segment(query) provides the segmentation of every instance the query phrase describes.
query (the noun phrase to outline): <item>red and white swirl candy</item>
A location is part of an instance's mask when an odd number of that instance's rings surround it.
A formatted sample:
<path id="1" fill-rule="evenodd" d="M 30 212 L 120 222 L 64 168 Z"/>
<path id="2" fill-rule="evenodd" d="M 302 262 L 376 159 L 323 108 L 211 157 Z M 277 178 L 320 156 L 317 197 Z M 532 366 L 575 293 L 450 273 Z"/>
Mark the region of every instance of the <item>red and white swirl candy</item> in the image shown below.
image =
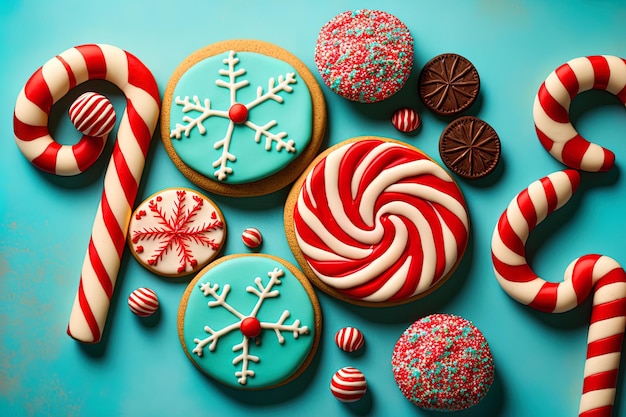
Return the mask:
<path id="1" fill-rule="evenodd" d="M 365 377 L 361 371 L 353 367 L 344 367 L 337 371 L 332 377 L 330 387 L 332 394 L 340 401 L 346 403 L 354 402 L 360 400 L 365 394 L 367 390 L 367 382 Z"/>
<path id="2" fill-rule="evenodd" d="M 242 233 L 242 241 L 247 247 L 251 249 L 255 249 L 259 248 L 262 243 L 262 235 L 258 229 L 253 227 L 247 227 Z"/>
<path id="3" fill-rule="evenodd" d="M 28 160 L 42 170 L 61 175 L 73 175 L 83 171 L 99 157 L 104 141 L 93 141 L 86 135 L 75 146 L 61 145 L 50 136 L 48 121 L 51 107 L 73 88 L 89 80 L 107 80 L 119 88 L 126 97 L 126 106 L 118 130 L 118 137 L 105 176 L 102 197 L 97 211 L 77 293 L 68 326 L 68 334 L 77 340 L 93 343 L 100 341 L 126 241 L 128 226 L 147 155 L 160 110 L 160 97 L 157 84 L 150 70 L 133 55 L 115 46 L 90 44 L 71 48 L 51 59 L 33 74 L 20 93 L 15 105 L 14 128 L 16 143 Z"/>
<path id="4" fill-rule="evenodd" d="M 298 245 L 308 265 L 318 279 L 350 300 L 368 303 L 400 303 L 427 292 L 443 282 L 463 256 L 468 240 L 469 219 L 464 199 L 458 186 L 444 169 L 418 150 L 394 141 L 377 138 L 365 138 L 343 143 L 333 149 L 310 170 L 300 190 L 295 204 L 293 222 Z"/>
<path id="5" fill-rule="evenodd" d="M 71 121 L 78 131 L 85 135 L 98 138 L 107 136 L 113 128 L 116 120 L 115 111 L 110 101 L 102 95 L 92 92 L 86 92 L 77 98 L 70 107 L 69 112 L 69 116 Z"/>
<path id="6" fill-rule="evenodd" d="M 400 108 L 393 113 L 392 118 L 392 123 L 395 128 L 402 132 L 407 133 L 411 132 L 417 129 L 420 125 L 421 121 L 417 112 L 410 108 Z"/>
<path id="7" fill-rule="evenodd" d="M 527 263 L 525 245 L 532 230 L 548 216 L 566 203 L 577 189 L 580 181 L 580 174 L 572 169 L 556 172 L 534 182 L 514 198 L 500 218 L 492 238 L 492 257 L 496 278 L 506 293 L 521 303 L 545 312 L 562 312 L 572 309 L 583 302 L 590 293 L 594 291 L 591 323 L 589 327 L 587 357 L 584 372 L 583 390 L 579 412 L 580 417 L 609 417 L 613 408 L 622 344 L 626 322 L 626 272 L 614 259 L 599 255 L 585 255 L 573 261 L 567 268 L 562 282 L 549 282 L 536 275 Z"/>
<path id="8" fill-rule="evenodd" d="M 352 327 L 344 327 L 337 331 L 335 335 L 335 342 L 338 347 L 342 350 L 346 352 L 352 352 L 356 351 L 360 349 L 364 346 L 365 340 L 363 333 L 359 329 Z"/>
<path id="9" fill-rule="evenodd" d="M 592 172 L 608 171 L 614 164 L 615 155 L 609 150 L 587 140 L 578 133 L 570 121 L 569 110 L 571 102 L 578 94 L 592 89 L 603 90 L 613 94 L 626 106 L 626 60 L 613 56 L 589 56 L 573 59 L 562 65 L 552 72 L 542 84 L 535 99 L 533 113 L 536 130 L 541 144 L 558 160 L 571 168 Z"/>
<path id="10" fill-rule="evenodd" d="M 159 306 L 159 301 L 155 292 L 148 288 L 142 287 L 134 290 L 128 297 L 128 304 L 131 311 L 136 315 L 140 317 L 148 317 L 155 313 Z"/>

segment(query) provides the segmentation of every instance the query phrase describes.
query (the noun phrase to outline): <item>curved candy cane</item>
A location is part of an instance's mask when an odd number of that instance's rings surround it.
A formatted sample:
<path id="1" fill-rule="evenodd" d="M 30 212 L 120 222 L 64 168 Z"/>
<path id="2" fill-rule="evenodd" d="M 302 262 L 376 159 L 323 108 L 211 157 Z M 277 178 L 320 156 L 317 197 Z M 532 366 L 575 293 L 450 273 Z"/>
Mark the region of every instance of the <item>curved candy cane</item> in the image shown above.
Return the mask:
<path id="1" fill-rule="evenodd" d="M 160 98 L 156 81 L 147 67 L 133 55 L 115 46 L 90 44 L 74 47 L 51 59 L 32 75 L 19 95 L 16 103 L 14 117 L 14 130 L 17 144 L 28 160 L 40 169 L 62 175 L 72 175 L 83 171 L 98 158 L 105 140 L 93 142 L 92 137 L 84 137 L 74 146 L 60 145 L 51 138 L 47 125 L 50 110 L 55 103 L 74 87 L 89 80 L 107 80 L 120 88 L 128 101 L 118 129 L 118 137 L 105 175 L 102 197 L 98 207 L 77 293 L 68 326 L 68 335 L 80 341 L 94 343 L 100 341 L 124 249 L 128 226 L 150 143 L 157 123 L 160 107 Z"/>
<path id="2" fill-rule="evenodd" d="M 571 168 L 592 172 L 608 171 L 614 164 L 615 155 L 611 151 L 588 141 L 577 132 L 570 121 L 569 114 L 570 105 L 575 96 L 582 92 L 594 89 L 607 91 L 615 95 L 626 106 L 626 60 L 613 56 L 589 56 L 573 59 L 562 65 L 550 74 L 541 86 L 535 99 L 533 113 L 536 130 L 541 143 L 550 154 L 558 160 Z"/>
<path id="3" fill-rule="evenodd" d="M 548 282 L 536 275 L 526 261 L 525 245 L 531 231 L 550 214 L 565 204 L 577 189 L 580 181 L 580 174 L 572 169 L 556 172 L 533 183 L 514 198 L 500 218 L 492 238 L 492 259 L 497 280 L 507 294 L 521 303 L 545 312 L 564 312 L 580 305 L 595 287 L 588 339 L 587 358 L 585 363 L 583 389 L 579 412 L 580 417 L 610 417 L 613 408 L 623 338 L 626 325 L 626 272 L 614 259 L 599 255 L 585 255 L 573 261 L 567 268 L 562 283 Z"/>

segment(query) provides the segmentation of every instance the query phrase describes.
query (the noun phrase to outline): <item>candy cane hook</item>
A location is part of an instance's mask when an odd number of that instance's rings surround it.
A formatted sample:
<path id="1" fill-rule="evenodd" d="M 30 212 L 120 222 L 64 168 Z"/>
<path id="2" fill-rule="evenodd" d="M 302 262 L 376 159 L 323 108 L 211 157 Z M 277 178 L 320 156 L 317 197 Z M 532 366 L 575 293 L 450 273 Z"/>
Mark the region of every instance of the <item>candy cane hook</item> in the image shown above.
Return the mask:
<path id="1" fill-rule="evenodd" d="M 567 268 L 562 283 L 548 282 L 536 275 L 526 261 L 525 245 L 531 231 L 550 214 L 567 203 L 578 187 L 581 175 L 575 170 L 564 170 L 549 175 L 533 183 L 514 198 L 500 218 L 492 237 L 492 257 L 496 278 L 506 293 L 519 302 L 541 311 L 554 313 L 567 311 L 582 303 L 594 288 L 593 304 L 588 337 L 587 359 L 585 364 L 583 388 L 579 411 L 579 417 L 610 417 L 613 407 L 623 338 L 626 325 L 626 272 L 614 259 L 599 255 L 585 255 L 573 261 Z"/>
<path id="2" fill-rule="evenodd" d="M 101 339 L 123 252 L 131 214 L 153 133 L 155 129 L 160 109 L 160 97 L 155 79 L 147 67 L 133 55 L 115 46 L 90 44 L 74 47 L 51 59 L 32 75 L 19 95 L 16 103 L 14 117 L 14 130 L 17 145 L 29 161 L 42 170 L 61 175 L 72 175 L 82 172 L 98 158 L 104 144 L 84 136 L 75 146 L 60 145 L 51 138 L 48 128 L 49 111 L 55 103 L 74 87 L 90 80 L 106 80 L 119 87 L 126 97 L 126 108 L 120 122 L 117 140 L 104 179 L 104 186 L 82 270 L 79 286 L 70 318 L 67 332 L 72 337 L 83 342 L 94 343 Z"/>
<path id="3" fill-rule="evenodd" d="M 615 155 L 611 151 L 585 139 L 577 132 L 570 121 L 569 110 L 571 102 L 578 94 L 592 89 L 604 90 L 613 94 L 626 106 L 626 60 L 613 56 L 588 56 L 571 60 L 554 70 L 542 84 L 535 99 L 533 113 L 536 131 L 541 143 L 552 156 L 569 167 L 591 172 L 607 171 L 614 165 Z"/>

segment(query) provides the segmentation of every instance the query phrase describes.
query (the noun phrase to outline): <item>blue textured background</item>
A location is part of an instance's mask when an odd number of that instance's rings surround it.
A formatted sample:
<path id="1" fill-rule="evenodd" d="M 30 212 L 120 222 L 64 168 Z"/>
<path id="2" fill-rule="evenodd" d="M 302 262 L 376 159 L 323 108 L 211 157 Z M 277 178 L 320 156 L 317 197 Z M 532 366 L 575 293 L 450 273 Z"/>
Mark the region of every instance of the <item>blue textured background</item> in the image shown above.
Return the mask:
<path id="1" fill-rule="evenodd" d="M 389 362 L 394 343 L 408 325 L 425 314 L 440 312 L 463 315 L 481 329 L 489 340 L 496 363 L 496 380 L 488 396 L 477 406 L 455 416 L 568 417 L 578 414 L 590 301 L 571 312 L 553 316 L 535 312 L 511 300 L 496 283 L 490 262 L 490 241 L 495 222 L 513 196 L 535 180 L 563 167 L 540 146 L 534 131 L 531 112 L 534 96 L 543 79 L 560 64 L 579 56 L 598 54 L 626 55 L 626 6 L 622 0 L 526 1 L 519 0 L 361 1 L 191 1 L 184 5 L 174 0 L 85 2 L 2 1 L 0 8 L 0 141 L 0 416 L 205 415 L 209 416 L 320 415 L 389 415 L 436 416 L 405 401 L 394 383 Z M 438 138 L 449 119 L 438 118 L 423 108 L 415 92 L 418 71 L 427 60 L 443 52 L 456 52 L 469 58 L 478 69 L 482 82 L 480 99 L 468 112 L 489 122 L 500 135 L 504 152 L 498 170 L 479 182 L 458 180 L 469 204 L 472 226 L 470 246 L 459 269 L 446 285 L 426 299 L 399 308 L 375 310 L 353 307 L 320 294 L 325 322 L 321 347 L 310 369 L 292 384 L 269 392 L 242 392 L 225 388 L 200 374 L 185 357 L 176 334 L 177 307 L 187 282 L 154 277 L 126 253 L 102 344 L 84 347 L 64 334 L 102 185 L 103 168 L 112 148 L 110 143 L 102 163 L 78 178 L 66 179 L 38 172 L 22 156 L 13 141 L 12 116 L 16 96 L 30 75 L 47 60 L 74 45 L 98 42 L 114 44 L 135 54 L 153 71 L 162 92 L 174 68 L 190 53 L 216 40 L 250 38 L 273 42 L 293 52 L 315 72 L 313 53 L 318 30 L 336 14 L 356 7 L 379 8 L 398 16 L 410 28 L 415 40 L 415 69 L 404 90 L 384 103 L 365 105 L 344 101 L 324 87 L 329 117 L 326 146 L 357 135 L 380 135 L 400 139 L 417 146 L 439 161 Z M 606 174 L 585 174 L 577 197 L 533 234 L 528 247 L 530 261 L 539 274 L 557 282 L 571 259 L 586 253 L 604 253 L 626 264 L 626 181 L 622 172 L 626 159 L 626 112 L 618 100 L 606 93 L 589 92 L 574 101 L 571 115 L 580 133 L 615 151 L 618 165 Z M 227 218 L 229 233 L 225 254 L 247 252 L 238 236 L 245 226 L 260 227 L 265 239 L 262 251 L 293 261 L 281 224 L 286 189 L 265 197 L 245 199 L 214 197 Z M 165 187 L 192 186 L 174 167 L 157 137 L 151 149 L 138 200 Z M 360 368 L 368 379 L 370 394 L 352 406 L 338 403 L 327 389 L 332 374 L 346 364 Z M 126 305 L 127 294 L 139 285 L 153 288 L 161 299 L 160 315 L 146 322 L 132 315 Z M 365 350 L 355 356 L 336 349 L 332 337 L 337 329 L 348 324 L 363 329 L 367 340 Z M 421 114 L 424 126 L 414 135 L 400 135 L 389 122 L 393 109 L 413 105 Z M 54 133 L 62 142 L 76 140 L 64 108 L 53 113 Z M 616 416 L 626 414 L 626 376 L 620 372 Z M 117 108 L 122 111 L 123 100 L 118 90 L 104 86 Z"/>

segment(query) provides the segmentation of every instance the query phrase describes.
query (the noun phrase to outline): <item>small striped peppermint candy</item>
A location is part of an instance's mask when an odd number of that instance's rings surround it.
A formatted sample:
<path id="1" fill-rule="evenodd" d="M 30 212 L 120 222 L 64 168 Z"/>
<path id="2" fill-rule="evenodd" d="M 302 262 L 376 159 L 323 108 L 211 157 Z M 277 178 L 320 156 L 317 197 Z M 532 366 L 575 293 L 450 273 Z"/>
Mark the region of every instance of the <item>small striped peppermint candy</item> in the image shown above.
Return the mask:
<path id="1" fill-rule="evenodd" d="M 256 249 L 261 245 L 262 241 L 262 236 L 259 230 L 250 226 L 249 228 L 246 228 L 242 234 L 242 240 L 244 244 L 248 247 L 252 249 Z"/>
<path id="2" fill-rule="evenodd" d="M 338 347 L 342 350 L 346 352 L 353 352 L 363 347 L 365 340 L 363 333 L 359 329 L 352 327 L 344 327 L 338 331 L 335 335 L 335 341 Z"/>
<path id="3" fill-rule="evenodd" d="M 392 123 L 396 129 L 402 132 L 407 133 L 411 132 L 415 130 L 419 127 L 420 123 L 420 119 L 418 113 L 414 110 L 410 108 L 400 108 L 393 113 L 392 119 Z"/>
<path id="4" fill-rule="evenodd" d="M 159 305 L 158 297 L 154 291 L 148 288 L 143 288 L 143 287 L 135 290 L 131 293 L 128 299 L 128 304 L 131 311 L 136 315 L 142 317 L 146 317 L 150 316 L 158 309 Z"/>
<path id="5" fill-rule="evenodd" d="M 367 390 L 367 383 L 365 377 L 361 371 L 353 367 L 344 367 L 337 371 L 332 378 L 330 388 L 333 395 L 341 402 L 348 403 L 357 401 L 363 397 Z"/>
<path id="6" fill-rule="evenodd" d="M 99 137 L 103 137 L 109 134 L 115 125 L 116 119 L 115 111 L 109 99 L 102 95 L 94 92 L 86 92 L 77 98 L 70 107 L 69 112 L 69 116 L 71 121 L 78 131 L 87 136 Z"/>

